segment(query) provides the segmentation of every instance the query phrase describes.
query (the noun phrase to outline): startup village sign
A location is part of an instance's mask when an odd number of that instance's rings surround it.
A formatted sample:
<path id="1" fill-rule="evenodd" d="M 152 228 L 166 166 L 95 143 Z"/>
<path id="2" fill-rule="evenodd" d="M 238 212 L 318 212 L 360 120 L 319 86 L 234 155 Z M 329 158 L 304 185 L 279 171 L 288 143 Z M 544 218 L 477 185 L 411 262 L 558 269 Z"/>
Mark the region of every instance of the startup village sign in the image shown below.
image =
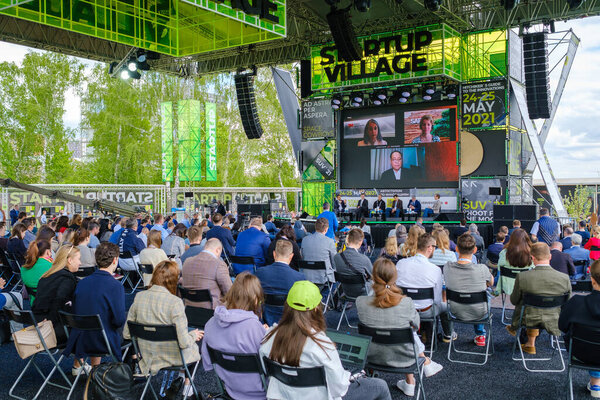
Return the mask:
<path id="1" fill-rule="evenodd" d="M 320 90 L 343 86 L 413 78 L 425 76 L 446 74 L 454 78 L 460 78 L 459 59 L 456 63 L 456 72 L 451 68 L 452 62 L 444 63 L 444 51 L 449 46 L 459 46 L 460 34 L 444 24 L 436 25 L 380 34 L 359 38 L 363 51 L 363 57 L 360 61 L 346 62 L 338 60 L 336 47 L 332 44 L 312 47 L 311 55 L 312 90 Z"/>

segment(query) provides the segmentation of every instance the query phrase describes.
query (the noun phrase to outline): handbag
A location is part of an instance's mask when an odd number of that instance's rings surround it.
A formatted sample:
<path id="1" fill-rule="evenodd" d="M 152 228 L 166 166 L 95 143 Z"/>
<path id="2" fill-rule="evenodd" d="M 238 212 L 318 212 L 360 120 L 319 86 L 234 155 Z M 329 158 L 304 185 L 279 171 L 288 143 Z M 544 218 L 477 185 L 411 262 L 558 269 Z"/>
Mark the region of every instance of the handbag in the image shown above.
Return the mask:
<path id="1" fill-rule="evenodd" d="M 34 326 L 30 326 L 15 332 L 12 334 L 14 343 L 19 356 L 24 360 L 34 354 L 45 350 Z M 48 349 L 56 348 L 57 342 L 56 337 L 52 322 L 47 320 L 38 323 L 38 328 Z"/>
<path id="2" fill-rule="evenodd" d="M 103 363 L 96 366 L 89 373 L 84 394 L 84 400 L 132 400 L 136 398 L 133 392 L 133 374 L 129 365 L 121 362 L 112 362 L 108 363 Z"/>

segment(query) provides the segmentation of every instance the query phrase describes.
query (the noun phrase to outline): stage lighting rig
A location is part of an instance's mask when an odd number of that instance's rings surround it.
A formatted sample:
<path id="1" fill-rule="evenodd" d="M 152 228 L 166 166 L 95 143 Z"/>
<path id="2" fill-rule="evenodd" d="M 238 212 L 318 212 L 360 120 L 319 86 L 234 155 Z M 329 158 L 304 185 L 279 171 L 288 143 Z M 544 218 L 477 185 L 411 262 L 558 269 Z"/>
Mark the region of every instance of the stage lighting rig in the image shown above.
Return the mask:
<path id="1" fill-rule="evenodd" d="M 448 99 L 455 99 L 457 95 L 458 91 L 458 88 L 456 84 L 448 84 L 444 87 L 444 91 Z"/>

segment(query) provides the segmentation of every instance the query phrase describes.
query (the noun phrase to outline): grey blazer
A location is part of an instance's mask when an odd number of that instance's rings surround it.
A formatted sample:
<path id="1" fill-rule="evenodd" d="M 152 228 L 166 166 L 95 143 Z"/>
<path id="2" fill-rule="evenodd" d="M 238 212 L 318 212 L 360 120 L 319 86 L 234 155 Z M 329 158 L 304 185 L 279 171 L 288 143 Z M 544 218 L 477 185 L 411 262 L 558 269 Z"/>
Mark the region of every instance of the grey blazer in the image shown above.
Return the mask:
<path id="1" fill-rule="evenodd" d="M 301 251 L 302 253 L 302 259 L 306 261 L 324 261 L 326 265 L 327 271 L 321 271 L 299 269 L 304 274 L 306 279 L 316 284 L 322 284 L 326 282 L 334 282 L 335 280 L 333 266 L 334 264 L 333 259 L 336 254 L 336 248 L 334 240 L 318 232 L 316 232 L 305 237 L 302 241 Z"/>

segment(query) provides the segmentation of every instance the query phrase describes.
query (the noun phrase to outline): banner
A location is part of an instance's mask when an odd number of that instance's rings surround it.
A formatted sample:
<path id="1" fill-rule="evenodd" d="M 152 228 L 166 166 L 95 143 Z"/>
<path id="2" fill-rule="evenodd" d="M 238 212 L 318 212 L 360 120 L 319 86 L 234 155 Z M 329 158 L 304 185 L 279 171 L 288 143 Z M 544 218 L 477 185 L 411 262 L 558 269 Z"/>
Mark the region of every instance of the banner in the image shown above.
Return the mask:
<path id="1" fill-rule="evenodd" d="M 202 127 L 201 120 L 201 103 L 197 100 L 179 100 L 177 109 L 178 119 L 177 123 L 178 127 L 178 138 L 179 145 L 178 149 L 179 159 L 179 179 L 181 182 L 188 181 L 201 181 L 201 131 Z"/>
<path id="2" fill-rule="evenodd" d="M 162 177 L 163 181 L 169 182 L 173 181 L 173 106 L 172 102 L 163 102 L 161 105 L 161 126 L 162 172 Z"/>
<path id="3" fill-rule="evenodd" d="M 205 105 L 205 120 L 206 128 L 205 126 L 206 136 L 206 181 L 217 181 L 217 147 L 216 124 L 216 104 L 208 101 Z"/>
<path id="4" fill-rule="evenodd" d="M 462 179 L 462 191 L 463 207 L 467 221 L 493 221 L 494 214 L 493 209 L 493 204 L 504 204 L 504 195 L 489 195 L 490 187 L 500 187 L 503 194 L 506 190 L 506 179 Z"/>
<path id="5" fill-rule="evenodd" d="M 461 90 L 461 120 L 463 129 L 496 127 L 505 125 L 507 113 L 506 102 L 506 82 L 504 79 L 495 81 L 462 85 Z"/>
<path id="6" fill-rule="evenodd" d="M 333 110 L 329 99 L 321 99 L 317 100 L 307 100 L 302 102 L 302 139 L 331 138 L 335 137 Z"/>

